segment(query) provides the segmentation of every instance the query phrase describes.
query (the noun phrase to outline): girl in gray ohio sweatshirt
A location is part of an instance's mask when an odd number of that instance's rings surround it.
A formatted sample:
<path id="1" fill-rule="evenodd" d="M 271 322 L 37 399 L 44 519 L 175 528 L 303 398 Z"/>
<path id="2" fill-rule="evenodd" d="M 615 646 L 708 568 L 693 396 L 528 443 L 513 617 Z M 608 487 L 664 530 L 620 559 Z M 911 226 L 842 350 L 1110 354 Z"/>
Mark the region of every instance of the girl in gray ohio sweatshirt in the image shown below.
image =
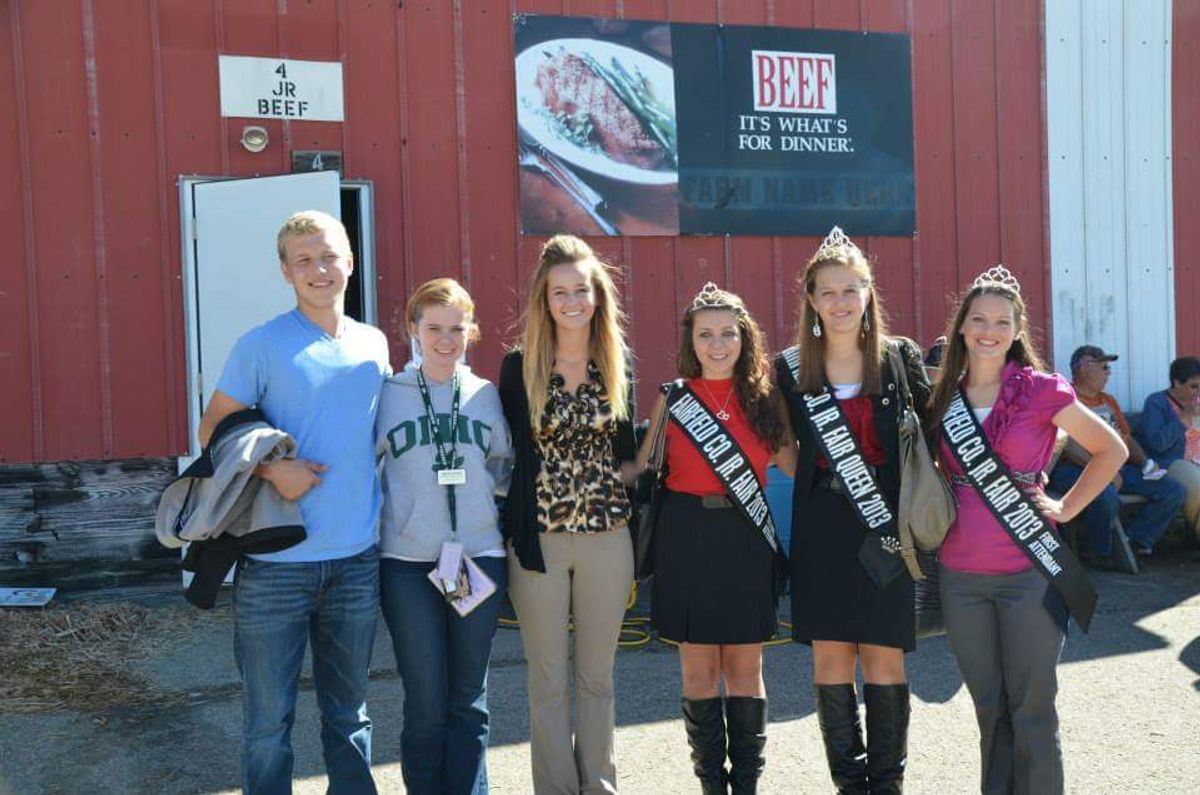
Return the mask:
<path id="1" fill-rule="evenodd" d="M 435 469 L 436 447 L 429 430 L 426 411 L 418 384 L 417 368 L 411 363 L 383 384 L 376 424 L 377 452 L 382 458 L 383 505 L 380 529 L 380 555 L 409 561 L 432 562 L 438 560 L 443 542 L 450 540 L 450 516 L 445 486 L 438 485 Z M 466 485 L 455 486 L 458 539 L 468 556 L 504 557 L 495 498 L 506 495 L 513 456 L 509 431 L 495 385 L 473 374 L 470 368 L 460 363 L 457 368 L 461 385 L 456 454 L 466 472 Z M 443 440 L 449 438 L 454 378 L 440 383 L 425 379 Z"/>

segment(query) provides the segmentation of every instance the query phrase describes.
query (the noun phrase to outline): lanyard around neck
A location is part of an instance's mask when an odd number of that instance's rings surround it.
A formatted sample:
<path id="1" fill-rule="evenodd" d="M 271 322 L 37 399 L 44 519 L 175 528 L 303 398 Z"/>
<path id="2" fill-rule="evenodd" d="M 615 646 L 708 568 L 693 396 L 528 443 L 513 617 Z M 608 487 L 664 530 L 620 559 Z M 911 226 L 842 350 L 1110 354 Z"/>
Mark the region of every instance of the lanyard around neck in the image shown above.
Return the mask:
<path id="1" fill-rule="evenodd" d="M 457 468 L 457 443 L 461 389 L 461 380 L 457 370 L 452 377 L 453 393 L 449 430 L 448 450 L 447 443 L 441 438 L 440 425 L 433 407 L 430 393 L 427 382 L 422 370 L 417 368 L 417 380 L 425 410 L 431 438 L 436 448 L 435 472 Z M 456 540 L 457 532 L 456 498 L 454 485 L 446 484 L 447 497 L 451 523 L 451 541 Z"/>

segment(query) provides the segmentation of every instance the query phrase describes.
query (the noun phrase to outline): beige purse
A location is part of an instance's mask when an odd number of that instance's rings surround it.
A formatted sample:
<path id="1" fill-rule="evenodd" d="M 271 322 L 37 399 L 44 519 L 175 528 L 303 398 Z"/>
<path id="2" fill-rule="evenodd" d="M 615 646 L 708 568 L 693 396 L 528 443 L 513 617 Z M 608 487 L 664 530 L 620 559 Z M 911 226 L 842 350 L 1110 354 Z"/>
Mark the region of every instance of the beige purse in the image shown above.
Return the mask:
<path id="1" fill-rule="evenodd" d="M 914 580 L 925 579 L 916 557 L 918 551 L 929 553 L 938 550 L 956 516 L 956 504 L 951 488 L 934 463 L 914 407 L 903 361 L 895 344 L 889 343 L 887 347 L 890 363 L 900 383 L 902 394 L 899 410 L 900 491 L 898 509 L 898 529 L 903 559 Z"/>

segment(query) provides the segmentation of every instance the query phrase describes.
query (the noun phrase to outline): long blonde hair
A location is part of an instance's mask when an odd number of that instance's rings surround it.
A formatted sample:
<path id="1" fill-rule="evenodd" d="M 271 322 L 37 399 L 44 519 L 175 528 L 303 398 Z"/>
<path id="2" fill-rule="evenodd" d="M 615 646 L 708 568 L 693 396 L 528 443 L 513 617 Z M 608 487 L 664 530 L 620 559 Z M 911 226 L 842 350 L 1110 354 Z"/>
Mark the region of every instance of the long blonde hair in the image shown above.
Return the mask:
<path id="1" fill-rule="evenodd" d="M 548 306 L 547 283 L 549 270 L 557 265 L 581 263 L 586 265 L 589 281 L 595 296 L 596 304 L 589 331 L 589 356 L 596 364 L 614 415 L 618 420 L 629 419 L 627 359 L 628 353 L 623 327 L 624 317 L 608 266 L 599 260 L 586 242 L 575 236 L 560 234 L 551 238 L 541 249 L 537 267 L 532 277 L 522 321 L 521 346 L 523 352 L 522 373 L 528 402 L 531 425 L 535 432 L 541 427 L 554 360 L 557 331 Z"/>
<path id="2" fill-rule="evenodd" d="M 800 279 L 803 288 L 796 342 L 800 350 L 800 368 L 795 391 L 803 393 L 817 393 L 824 388 L 826 381 L 824 354 L 825 336 L 815 337 L 810 330 L 820 319 L 809 298 L 814 294 L 817 274 L 826 267 L 841 266 L 848 268 L 860 281 L 869 292 L 864 315 L 865 324 L 858 341 L 863 354 L 863 370 L 860 395 L 878 394 L 882 388 L 881 364 L 887 333 L 886 319 L 875 284 L 870 263 L 858 248 L 846 246 L 839 249 L 840 253 L 830 255 L 819 251 L 809 260 Z"/>

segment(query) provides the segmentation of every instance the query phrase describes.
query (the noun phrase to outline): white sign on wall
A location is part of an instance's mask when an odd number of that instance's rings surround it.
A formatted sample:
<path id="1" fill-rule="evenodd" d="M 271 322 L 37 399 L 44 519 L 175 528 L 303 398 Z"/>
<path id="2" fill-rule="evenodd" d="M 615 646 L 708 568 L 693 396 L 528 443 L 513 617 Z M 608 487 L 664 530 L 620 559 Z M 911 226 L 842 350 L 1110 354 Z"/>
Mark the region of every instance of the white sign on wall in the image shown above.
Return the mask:
<path id="1" fill-rule="evenodd" d="M 222 55 L 219 60 L 221 116 L 322 121 L 344 121 L 343 72 L 341 63 Z"/>

